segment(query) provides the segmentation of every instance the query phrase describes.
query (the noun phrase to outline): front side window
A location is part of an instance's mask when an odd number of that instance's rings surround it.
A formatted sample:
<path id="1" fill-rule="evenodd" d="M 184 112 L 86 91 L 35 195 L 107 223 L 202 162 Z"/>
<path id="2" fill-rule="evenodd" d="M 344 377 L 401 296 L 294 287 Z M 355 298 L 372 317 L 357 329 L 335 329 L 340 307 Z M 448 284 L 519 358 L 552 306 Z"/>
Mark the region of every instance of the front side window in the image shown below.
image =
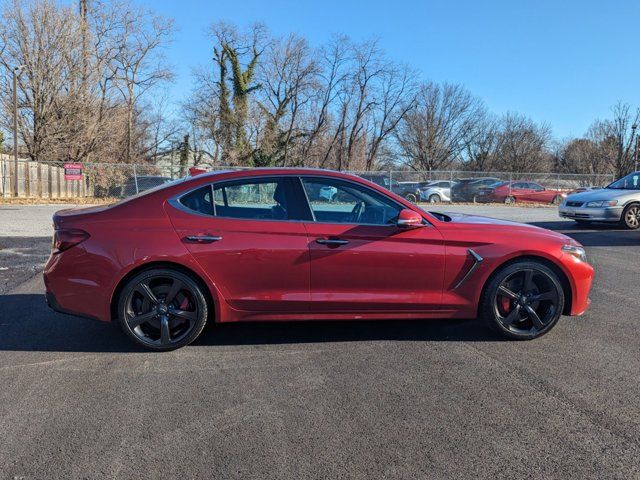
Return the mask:
<path id="1" fill-rule="evenodd" d="M 216 216 L 243 219 L 288 220 L 288 211 L 285 190 L 285 184 L 283 179 L 272 178 L 274 179 L 250 179 L 231 182 L 224 184 L 214 185 L 214 210 Z"/>
<path id="2" fill-rule="evenodd" d="M 346 223 L 353 224 L 386 225 L 394 224 L 402 207 L 375 191 L 357 184 L 336 179 L 308 177 L 301 179 L 312 211 L 316 221 L 327 223 Z"/>

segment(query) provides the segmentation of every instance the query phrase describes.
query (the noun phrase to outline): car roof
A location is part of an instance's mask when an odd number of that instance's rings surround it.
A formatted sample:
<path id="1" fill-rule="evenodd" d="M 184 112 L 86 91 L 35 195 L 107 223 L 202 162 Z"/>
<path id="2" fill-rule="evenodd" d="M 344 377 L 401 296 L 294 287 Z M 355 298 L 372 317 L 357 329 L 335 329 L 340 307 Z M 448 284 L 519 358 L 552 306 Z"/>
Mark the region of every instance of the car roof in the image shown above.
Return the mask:
<path id="1" fill-rule="evenodd" d="M 224 170 L 209 172 L 192 177 L 194 179 L 199 179 L 208 178 L 211 180 L 216 180 L 224 178 L 241 178 L 257 176 L 299 175 L 324 176 L 329 176 L 341 178 L 356 178 L 360 179 L 371 176 L 380 176 L 383 174 L 363 174 L 362 176 L 333 170 L 315 168 L 261 167 L 259 168 L 249 168 L 233 170 Z"/>

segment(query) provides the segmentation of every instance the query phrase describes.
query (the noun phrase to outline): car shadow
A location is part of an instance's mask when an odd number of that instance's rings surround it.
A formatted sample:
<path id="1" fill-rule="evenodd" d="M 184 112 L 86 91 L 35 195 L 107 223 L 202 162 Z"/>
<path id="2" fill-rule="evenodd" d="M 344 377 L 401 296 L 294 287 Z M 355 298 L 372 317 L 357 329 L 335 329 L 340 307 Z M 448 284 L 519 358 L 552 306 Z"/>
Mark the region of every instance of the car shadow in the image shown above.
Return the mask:
<path id="1" fill-rule="evenodd" d="M 531 222 L 528 224 L 556 231 L 572 237 L 586 247 L 611 247 L 640 246 L 640 230 L 629 230 L 618 225 L 611 225 L 604 223 L 595 223 L 584 225 L 566 221 L 550 221 L 546 222 Z"/>
<path id="2" fill-rule="evenodd" d="M 273 322 L 254 322 L 213 325 L 206 329 L 194 345 L 243 345 L 370 341 L 500 341 L 477 320 L 429 320 L 339 321 L 305 322 L 301 321 Z M 137 352 L 144 351 L 129 340 L 115 322 L 107 323 L 54 312 L 47 307 L 43 295 L 35 294 L 11 294 L 0 296 L 0 311 L 3 315 L 0 321 L 0 351 L 116 352 Z"/>

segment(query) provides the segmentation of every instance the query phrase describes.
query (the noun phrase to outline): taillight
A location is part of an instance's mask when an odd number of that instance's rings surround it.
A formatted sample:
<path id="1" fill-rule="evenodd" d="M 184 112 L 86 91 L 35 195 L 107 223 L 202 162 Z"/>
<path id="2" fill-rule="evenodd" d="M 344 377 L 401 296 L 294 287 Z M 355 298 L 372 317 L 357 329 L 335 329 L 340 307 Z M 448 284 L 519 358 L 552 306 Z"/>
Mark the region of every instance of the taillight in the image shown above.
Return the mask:
<path id="1" fill-rule="evenodd" d="M 88 233 L 79 229 L 63 229 L 61 230 L 55 230 L 53 240 L 53 253 L 59 253 L 81 243 L 90 237 Z"/>

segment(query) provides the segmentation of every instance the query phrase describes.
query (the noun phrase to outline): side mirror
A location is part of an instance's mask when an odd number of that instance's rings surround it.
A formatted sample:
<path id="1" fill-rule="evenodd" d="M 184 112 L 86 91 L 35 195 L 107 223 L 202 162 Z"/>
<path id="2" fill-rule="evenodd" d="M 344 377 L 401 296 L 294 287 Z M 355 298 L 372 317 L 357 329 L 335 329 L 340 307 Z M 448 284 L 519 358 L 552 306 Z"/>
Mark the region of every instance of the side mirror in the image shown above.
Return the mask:
<path id="1" fill-rule="evenodd" d="M 400 228 L 411 228 L 420 227 L 424 225 L 422 216 L 418 213 L 412 210 L 408 209 L 404 209 L 400 211 L 397 221 L 397 226 Z"/>

